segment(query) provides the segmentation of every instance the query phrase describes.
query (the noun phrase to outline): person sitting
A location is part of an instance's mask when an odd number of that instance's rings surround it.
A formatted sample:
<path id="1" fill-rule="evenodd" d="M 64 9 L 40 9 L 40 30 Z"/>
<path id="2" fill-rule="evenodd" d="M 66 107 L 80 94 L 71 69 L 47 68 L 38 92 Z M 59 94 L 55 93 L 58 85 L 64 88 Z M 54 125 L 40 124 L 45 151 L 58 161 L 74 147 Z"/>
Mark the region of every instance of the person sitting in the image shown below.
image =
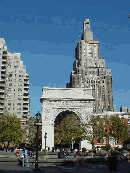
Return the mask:
<path id="1" fill-rule="evenodd" d="M 68 158 L 70 155 L 70 153 L 68 152 L 65 157 L 66 158 Z"/>
<path id="2" fill-rule="evenodd" d="M 20 157 L 19 151 L 16 151 L 15 155 L 18 157 L 19 155 Z"/>

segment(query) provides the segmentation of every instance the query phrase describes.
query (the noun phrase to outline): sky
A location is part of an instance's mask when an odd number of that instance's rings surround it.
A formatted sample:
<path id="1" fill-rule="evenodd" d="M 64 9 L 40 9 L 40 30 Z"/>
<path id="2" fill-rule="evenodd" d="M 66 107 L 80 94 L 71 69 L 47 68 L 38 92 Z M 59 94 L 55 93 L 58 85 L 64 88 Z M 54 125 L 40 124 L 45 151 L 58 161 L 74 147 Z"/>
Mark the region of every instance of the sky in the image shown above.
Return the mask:
<path id="1" fill-rule="evenodd" d="M 122 106 L 130 108 L 130 77 L 129 79 L 130 71 L 130 20 L 127 15 L 130 14 L 130 0 L 118 1 L 111 0 L 107 1 L 101 0 L 100 1 L 94 0 L 93 1 L 89 0 L 0 0 L 0 38 L 4 38 L 10 52 L 13 53 L 21 53 L 21 59 L 26 67 L 26 71 L 29 75 L 30 79 L 30 116 L 35 116 L 36 113 L 42 111 L 42 105 L 40 102 L 40 98 L 42 95 L 42 87 L 58 87 L 65 88 L 70 78 L 70 74 L 73 68 L 73 64 L 75 57 L 75 49 L 78 39 L 80 41 L 83 30 L 83 25 L 84 19 L 89 19 L 91 24 L 91 29 L 94 35 L 94 39 L 100 41 L 100 58 L 105 58 L 106 62 L 106 67 L 112 69 L 113 85 L 113 100 L 118 112 L 121 105 Z"/>

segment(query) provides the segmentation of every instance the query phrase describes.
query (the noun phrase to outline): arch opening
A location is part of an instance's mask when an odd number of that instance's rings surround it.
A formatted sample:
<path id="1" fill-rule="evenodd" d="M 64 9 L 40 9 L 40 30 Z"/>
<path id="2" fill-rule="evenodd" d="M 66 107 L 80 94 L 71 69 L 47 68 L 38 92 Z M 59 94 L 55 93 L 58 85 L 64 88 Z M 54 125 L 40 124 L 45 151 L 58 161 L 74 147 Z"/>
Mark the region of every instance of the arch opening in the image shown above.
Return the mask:
<path id="1" fill-rule="evenodd" d="M 56 117 L 54 123 L 54 142 L 55 148 L 64 149 L 68 148 L 73 150 L 74 149 L 80 150 L 79 149 L 79 145 L 81 140 L 82 134 L 82 130 L 83 130 L 82 126 L 81 119 L 76 113 L 72 111 L 67 110 L 59 113 Z"/>

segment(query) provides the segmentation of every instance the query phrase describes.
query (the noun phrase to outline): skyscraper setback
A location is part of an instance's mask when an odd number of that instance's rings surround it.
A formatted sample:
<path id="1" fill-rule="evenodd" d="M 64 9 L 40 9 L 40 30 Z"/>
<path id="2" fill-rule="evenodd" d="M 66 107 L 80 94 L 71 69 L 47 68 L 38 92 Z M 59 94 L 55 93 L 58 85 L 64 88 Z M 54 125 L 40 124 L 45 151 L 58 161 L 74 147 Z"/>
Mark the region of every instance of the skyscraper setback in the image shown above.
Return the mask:
<path id="1" fill-rule="evenodd" d="M 105 59 L 101 59 L 100 57 L 99 46 L 99 41 L 95 40 L 93 40 L 93 34 L 91 30 L 90 29 L 90 23 L 89 19 L 85 19 L 83 25 L 83 33 L 81 38 L 78 42 L 75 49 L 75 60 L 73 65 L 73 69 L 70 75 L 70 83 L 67 83 L 66 87 L 69 88 L 92 88 L 92 94 L 95 99 L 93 106 L 93 111 L 96 112 L 102 112 L 105 110 L 113 110 L 113 84 L 111 72 L 111 69 L 106 68 L 105 61 Z"/>
<path id="2" fill-rule="evenodd" d="M 18 118 L 24 119 L 28 119 L 30 115 L 30 110 L 29 91 L 29 76 L 26 72 L 26 68 L 23 64 L 23 62 L 20 57 L 22 55 L 19 53 L 10 53 L 6 45 L 5 39 L 1 38 L 0 39 L 0 84 L 0 114 L 8 114 L 17 115 Z"/>

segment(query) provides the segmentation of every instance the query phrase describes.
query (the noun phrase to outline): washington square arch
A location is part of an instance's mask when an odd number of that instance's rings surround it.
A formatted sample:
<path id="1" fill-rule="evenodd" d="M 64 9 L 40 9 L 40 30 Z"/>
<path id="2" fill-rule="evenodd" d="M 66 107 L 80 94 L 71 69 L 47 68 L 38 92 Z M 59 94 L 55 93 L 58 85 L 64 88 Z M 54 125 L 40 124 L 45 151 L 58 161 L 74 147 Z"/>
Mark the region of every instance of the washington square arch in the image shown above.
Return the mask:
<path id="1" fill-rule="evenodd" d="M 56 118 L 63 112 L 67 111 L 74 112 L 80 119 L 82 123 L 87 123 L 89 120 L 93 112 L 93 101 L 95 100 L 92 95 L 92 89 L 84 88 L 51 88 L 43 87 L 42 92 L 43 90 L 43 94 L 40 100 L 42 103 L 42 149 L 45 149 L 45 137 L 44 139 L 45 133 L 47 133 L 46 146 L 52 149 L 53 146 L 54 148 L 54 126 Z M 83 147 L 90 149 L 92 148 L 91 144 L 86 140 L 80 142 L 80 149 Z"/>

